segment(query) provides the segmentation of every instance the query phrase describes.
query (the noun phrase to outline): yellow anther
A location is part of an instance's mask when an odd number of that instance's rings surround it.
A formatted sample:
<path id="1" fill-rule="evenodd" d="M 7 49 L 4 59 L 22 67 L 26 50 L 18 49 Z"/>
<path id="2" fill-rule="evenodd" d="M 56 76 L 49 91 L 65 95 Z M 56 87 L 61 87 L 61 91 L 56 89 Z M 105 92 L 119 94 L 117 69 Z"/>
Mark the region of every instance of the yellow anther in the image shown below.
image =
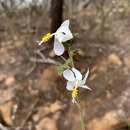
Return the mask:
<path id="1" fill-rule="evenodd" d="M 74 87 L 72 91 L 72 97 L 74 100 L 77 96 L 78 98 L 78 87 Z"/>
<path id="2" fill-rule="evenodd" d="M 42 37 L 42 41 L 45 42 L 49 41 L 49 40 L 53 37 L 51 33 L 48 33 Z"/>

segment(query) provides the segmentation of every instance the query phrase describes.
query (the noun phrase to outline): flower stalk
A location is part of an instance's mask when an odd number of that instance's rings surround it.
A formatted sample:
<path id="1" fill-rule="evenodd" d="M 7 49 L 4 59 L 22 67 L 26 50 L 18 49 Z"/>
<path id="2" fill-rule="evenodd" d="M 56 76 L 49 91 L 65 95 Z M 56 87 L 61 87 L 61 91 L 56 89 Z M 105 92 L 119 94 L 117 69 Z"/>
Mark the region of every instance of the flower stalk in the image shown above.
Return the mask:
<path id="1" fill-rule="evenodd" d="M 79 100 L 78 102 L 77 100 L 76 105 L 79 111 L 80 117 L 81 130 L 85 130 L 85 126 L 83 114 Z"/>
<path id="2" fill-rule="evenodd" d="M 72 44 L 71 42 L 74 37 L 73 36 L 69 28 L 69 20 L 65 20 L 57 30 L 54 34 L 48 33 L 42 37 L 42 39 L 39 44 L 40 45 L 47 42 L 53 37 L 54 37 L 54 48 L 53 48 L 55 55 L 60 56 L 64 62 L 63 64 L 60 64 L 58 70 L 60 71 L 59 73 L 63 75 L 63 77 L 67 80 L 66 89 L 69 91 L 71 91 L 72 101 L 72 103 L 76 104 L 77 107 L 79 111 L 80 117 L 81 126 L 81 130 L 85 130 L 85 126 L 84 121 L 82 109 L 80 105 L 79 98 L 79 88 L 85 88 L 87 90 L 91 90 L 91 88 L 90 88 L 86 85 L 86 81 L 88 77 L 89 71 L 88 69 L 84 77 L 83 76 L 79 70 L 75 68 L 73 56 L 75 55 L 76 49 L 74 51 L 72 48 Z M 67 50 L 69 55 L 68 59 L 65 58 L 61 55 L 63 54 L 65 50 Z"/>

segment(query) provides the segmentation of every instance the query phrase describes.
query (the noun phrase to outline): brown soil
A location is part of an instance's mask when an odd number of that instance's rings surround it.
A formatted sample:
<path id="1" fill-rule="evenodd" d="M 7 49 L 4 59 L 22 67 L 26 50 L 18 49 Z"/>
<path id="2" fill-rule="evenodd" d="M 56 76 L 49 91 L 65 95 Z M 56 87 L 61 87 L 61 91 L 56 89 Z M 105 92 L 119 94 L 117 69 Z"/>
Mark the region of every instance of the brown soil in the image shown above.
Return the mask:
<path id="1" fill-rule="evenodd" d="M 58 76 L 55 65 L 49 64 L 31 62 L 30 58 L 40 58 L 35 52 L 40 49 L 35 42 L 35 39 L 32 44 L 27 45 L 18 39 L 17 38 L 13 44 L 9 41 L 1 41 L 0 56 L 0 94 L 1 92 L 0 101 L 0 121 L 5 127 L 14 129 L 20 127 L 24 130 L 34 129 L 39 130 L 64 130 L 69 129 L 76 130 L 80 129 L 80 122 L 79 115 L 78 111 L 76 107 L 71 101 L 70 94 L 65 88 L 65 81 L 62 77 Z M 94 32 L 87 30 L 79 23 L 79 18 L 82 21 L 83 16 L 77 14 L 77 17 L 72 19 L 72 25 L 73 31 L 79 32 L 79 36 L 76 42 L 75 46 L 82 49 L 82 56 L 78 57 L 75 62 L 76 66 L 84 73 L 89 67 L 90 73 L 87 83 L 92 89 L 92 92 L 81 90 L 80 93 L 81 104 L 83 109 L 86 128 L 95 130 L 117 130 L 117 124 L 120 124 L 122 122 L 127 121 L 130 116 L 130 69 L 130 20 L 129 18 L 113 22 L 112 26 L 113 30 L 112 31 L 118 36 L 109 36 L 110 32 L 105 32 L 105 39 L 101 40 Z M 50 47 L 47 45 L 43 46 L 43 52 L 48 58 L 48 54 L 50 54 Z M 127 125 L 128 123 L 125 125 L 118 125 L 118 130 L 126 130 L 130 129 Z M 58 57 L 54 57 L 54 59 L 60 61 Z M 4 96 L 4 92 L 6 93 Z"/>

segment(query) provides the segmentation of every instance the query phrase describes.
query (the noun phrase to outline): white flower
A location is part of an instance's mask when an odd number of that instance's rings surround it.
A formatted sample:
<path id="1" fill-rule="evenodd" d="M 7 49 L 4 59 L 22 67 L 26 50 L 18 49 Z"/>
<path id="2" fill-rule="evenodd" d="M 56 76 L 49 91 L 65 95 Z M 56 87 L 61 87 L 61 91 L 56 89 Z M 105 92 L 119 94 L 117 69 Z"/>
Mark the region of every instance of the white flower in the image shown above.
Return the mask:
<path id="1" fill-rule="evenodd" d="M 68 80 L 66 88 L 68 89 L 66 90 L 73 91 L 74 88 L 77 87 L 75 88 L 79 87 L 84 88 L 90 90 L 92 89 L 90 88 L 86 85 L 85 85 L 87 77 L 88 77 L 89 71 L 90 70 L 87 71 L 84 78 L 83 77 L 81 73 L 75 68 L 70 69 L 72 70 L 68 69 L 63 72 L 64 79 L 65 78 L 67 80 Z"/>
<path id="2" fill-rule="evenodd" d="M 73 36 L 69 28 L 69 20 L 65 20 L 58 29 L 53 35 L 54 35 L 54 51 L 57 56 L 58 54 L 58 56 L 63 54 L 65 49 L 64 48 L 63 44 L 61 43 L 64 42 L 65 42 L 73 38 Z"/>
<path id="3" fill-rule="evenodd" d="M 38 44 L 40 45 L 44 42 L 46 42 L 51 38 L 54 36 L 54 50 L 55 54 L 59 56 L 63 54 L 65 49 L 62 43 L 63 42 L 65 42 L 73 38 L 73 36 L 69 28 L 69 20 L 65 20 L 57 30 L 56 32 L 51 34 L 49 32 L 47 35 L 43 36 L 42 41 Z"/>

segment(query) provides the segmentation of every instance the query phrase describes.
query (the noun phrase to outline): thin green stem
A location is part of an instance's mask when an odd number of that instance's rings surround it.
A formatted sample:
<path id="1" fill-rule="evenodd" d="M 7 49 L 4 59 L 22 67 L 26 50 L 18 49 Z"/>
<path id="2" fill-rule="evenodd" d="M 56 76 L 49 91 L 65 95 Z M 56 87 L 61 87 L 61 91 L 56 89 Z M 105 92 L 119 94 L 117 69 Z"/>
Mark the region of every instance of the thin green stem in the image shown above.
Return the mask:
<path id="1" fill-rule="evenodd" d="M 73 68 L 74 66 L 73 55 L 69 53 L 72 52 L 69 50 L 71 50 L 70 46 L 68 50 L 69 57 L 71 60 L 71 64 Z"/>
<path id="2" fill-rule="evenodd" d="M 79 111 L 80 115 L 81 128 L 81 130 L 85 130 L 85 126 L 83 116 L 83 114 L 80 103 L 79 102 L 78 100 L 76 103 L 76 105 Z"/>
<path id="3" fill-rule="evenodd" d="M 66 62 L 67 60 L 62 56 L 60 56 L 62 60 Z"/>

